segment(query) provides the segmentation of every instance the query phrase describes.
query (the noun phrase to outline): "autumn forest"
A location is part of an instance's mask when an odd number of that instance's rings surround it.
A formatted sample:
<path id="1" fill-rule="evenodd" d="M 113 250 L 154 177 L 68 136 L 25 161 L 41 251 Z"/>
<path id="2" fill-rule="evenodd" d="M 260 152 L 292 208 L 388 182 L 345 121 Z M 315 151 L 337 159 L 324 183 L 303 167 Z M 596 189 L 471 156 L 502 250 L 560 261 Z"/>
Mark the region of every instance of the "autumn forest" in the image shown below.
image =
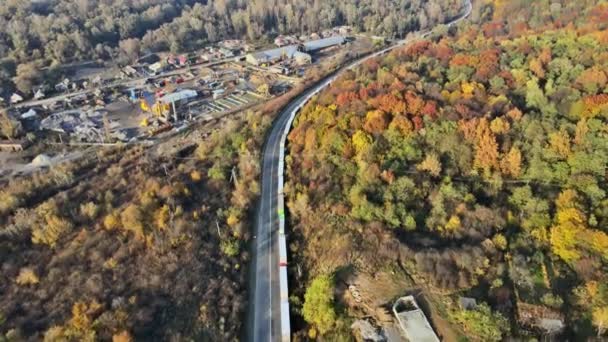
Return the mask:
<path id="1" fill-rule="evenodd" d="M 415 295 L 438 336 L 445 341 L 559 340 L 581 341 L 608 338 L 608 8 L 605 0 L 473 0 L 472 14 L 455 26 L 439 25 L 428 35 L 343 73 L 299 111 L 287 140 L 285 186 L 292 341 L 352 341 L 354 323 L 364 319 L 379 327 L 395 320 L 390 306 L 402 295 Z M 86 150 L 82 158 L 23 177 L 0 181 L 0 341 L 237 341 L 245 336 L 256 209 L 260 197 L 262 148 L 278 112 L 305 90 L 360 54 L 348 52 L 309 67 L 301 84 L 273 100 L 196 127 L 149 147 L 131 144 Z M 302 33 L 348 23 L 358 32 L 401 38 L 458 15 L 459 0 L 329 1 L 197 1 L 39 1 L 23 2 L 11 0 L 0 6 L 0 20 L 8 29 L 0 34 L 0 51 L 7 55 L 0 62 L 0 96 L 18 90 L 28 94 L 44 75 L 38 69 L 89 59 L 127 58 L 129 45 L 143 51 L 186 51 L 227 37 L 269 41 L 278 33 Z M 48 18 L 35 25 L 24 24 L 41 17 Z"/>
<path id="2" fill-rule="evenodd" d="M 431 298 L 432 305 L 453 327 L 439 332 L 481 341 L 498 341 L 507 336 L 536 337 L 551 335 L 540 319 L 555 319 L 566 325 L 560 336 L 579 340 L 603 334 L 608 324 L 608 203 L 606 183 L 608 156 L 608 4 L 593 1 L 476 1 L 471 21 L 456 28 L 440 28 L 428 39 L 420 40 L 381 59 L 372 60 L 345 75 L 303 109 L 289 137 L 289 208 L 298 239 L 290 247 L 308 271 L 296 280 L 313 284 L 304 292 L 308 300 L 329 289 L 337 295 L 325 305 L 326 316 L 306 314 L 312 309 L 304 302 L 300 309 L 309 334 L 335 336 L 350 318 L 374 313 L 349 300 L 343 284 L 358 282 L 368 274 L 379 280 L 386 268 L 396 269 Z M 459 297 L 474 297 L 477 301 L 477 310 L 464 310 L 457 305 Z"/>

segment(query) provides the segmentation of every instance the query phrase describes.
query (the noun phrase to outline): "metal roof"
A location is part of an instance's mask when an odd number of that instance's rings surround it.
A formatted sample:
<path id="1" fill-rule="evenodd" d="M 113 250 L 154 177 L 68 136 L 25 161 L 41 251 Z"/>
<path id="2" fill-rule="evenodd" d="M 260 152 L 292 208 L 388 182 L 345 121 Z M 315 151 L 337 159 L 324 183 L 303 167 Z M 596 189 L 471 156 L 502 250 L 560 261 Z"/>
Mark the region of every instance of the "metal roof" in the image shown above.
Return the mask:
<path id="1" fill-rule="evenodd" d="M 261 62 L 268 61 L 279 58 L 284 56 L 288 58 L 292 58 L 296 52 L 298 52 L 298 45 L 289 45 L 283 47 L 267 50 L 259 52 L 253 54 L 254 58 Z"/>
<path id="2" fill-rule="evenodd" d="M 299 52 L 299 45 L 288 45 L 282 47 L 258 52 L 251 54 L 258 62 L 263 63 L 284 57 L 289 58 L 293 58 L 298 55 L 303 56 L 303 52 Z M 303 44 L 304 50 L 307 52 L 320 50 L 329 47 L 342 44 L 345 42 L 345 38 L 341 36 L 336 36 L 307 42 Z"/>
<path id="3" fill-rule="evenodd" d="M 304 46 L 304 50 L 308 52 L 311 51 L 315 51 L 319 50 L 333 46 L 342 44 L 345 42 L 345 38 L 341 36 L 334 36 L 332 37 L 310 41 L 303 44 Z"/>
<path id="4" fill-rule="evenodd" d="M 309 54 L 297 51 L 298 52 L 294 53 L 293 58 L 311 58 L 311 56 Z"/>
<path id="5" fill-rule="evenodd" d="M 179 102 L 177 101 L 193 98 L 197 96 L 197 92 L 193 90 L 186 89 L 170 94 L 168 94 L 164 96 L 159 100 L 162 102 L 168 104 L 174 102 Z"/>

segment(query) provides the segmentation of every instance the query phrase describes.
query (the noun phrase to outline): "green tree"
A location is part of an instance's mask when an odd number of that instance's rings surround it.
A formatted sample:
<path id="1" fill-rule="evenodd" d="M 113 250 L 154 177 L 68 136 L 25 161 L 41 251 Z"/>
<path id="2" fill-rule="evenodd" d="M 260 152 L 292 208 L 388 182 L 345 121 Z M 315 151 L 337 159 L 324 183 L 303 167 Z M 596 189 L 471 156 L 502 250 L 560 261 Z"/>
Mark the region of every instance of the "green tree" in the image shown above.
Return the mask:
<path id="1" fill-rule="evenodd" d="M 549 102 L 542 89 L 540 88 L 536 79 L 530 79 L 526 84 L 526 102 L 528 107 L 538 109 L 542 113 L 546 115 L 553 115 L 557 112 L 554 104 Z"/>
<path id="2" fill-rule="evenodd" d="M 333 278 L 328 275 L 322 275 L 315 278 L 307 289 L 305 295 L 305 301 L 303 307 L 303 315 L 305 320 L 309 323 L 314 325 L 321 335 L 323 335 L 330 331 L 335 324 L 336 320 L 336 314 L 333 305 L 334 296 L 333 291 Z"/>

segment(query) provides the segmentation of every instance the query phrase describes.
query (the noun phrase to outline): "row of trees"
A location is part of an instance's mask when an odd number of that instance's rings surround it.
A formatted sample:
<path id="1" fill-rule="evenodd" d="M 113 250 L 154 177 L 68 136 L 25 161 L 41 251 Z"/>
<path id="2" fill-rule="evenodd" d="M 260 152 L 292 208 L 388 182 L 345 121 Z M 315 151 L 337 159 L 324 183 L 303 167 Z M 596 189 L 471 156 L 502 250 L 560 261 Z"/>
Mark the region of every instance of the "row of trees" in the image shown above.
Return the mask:
<path id="1" fill-rule="evenodd" d="M 340 254 L 342 245 L 354 245 L 365 260 L 356 264 L 409 264 L 409 272 L 425 286 L 451 293 L 471 292 L 507 317 L 517 318 L 514 302 L 522 308 L 541 307 L 564 315 L 570 333 L 578 338 L 604 332 L 608 294 L 605 290 L 608 240 L 608 204 L 606 176 L 608 161 L 608 69 L 606 21 L 608 6 L 597 1 L 563 2 L 488 1 L 476 4 L 473 19 L 480 24 L 463 25 L 450 36 L 436 35 L 433 39 L 420 41 L 378 60 L 368 61 L 356 70 L 347 73 L 303 109 L 289 137 L 289 205 L 300 240 L 296 243 L 313 276 L 352 264 L 351 254 Z M 466 313 L 452 307 L 450 318 L 467 332 L 483 340 L 498 340 L 508 332 L 509 325 L 483 305 L 478 311 Z M 398 255 L 390 255 L 360 241 L 374 240 L 380 232 L 390 232 L 400 243 Z M 307 319 L 313 326 L 321 323 Z"/>

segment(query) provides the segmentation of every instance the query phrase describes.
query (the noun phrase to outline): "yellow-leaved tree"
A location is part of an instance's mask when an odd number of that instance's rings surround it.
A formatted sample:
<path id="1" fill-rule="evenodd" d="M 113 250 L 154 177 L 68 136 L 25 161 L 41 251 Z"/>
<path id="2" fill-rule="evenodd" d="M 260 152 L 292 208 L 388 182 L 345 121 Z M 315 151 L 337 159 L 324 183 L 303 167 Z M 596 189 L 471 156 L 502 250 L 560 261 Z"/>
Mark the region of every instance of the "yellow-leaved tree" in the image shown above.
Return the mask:
<path id="1" fill-rule="evenodd" d="M 592 314 L 593 324 L 597 327 L 598 333 L 598 338 L 605 332 L 608 327 L 608 306 L 602 306 L 604 307 L 599 307 L 594 309 Z"/>
<path id="2" fill-rule="evenodd" d="M 564 190 L 558 197 L 556 201 L 556 223 L 551 229 L 551 233 L 550 242 L 553 253 L 568 263 L 572 263 L 580 258 L 580 254 L 576 246 L 576 242 L 580 233 L 585 230 L 585 216 L 577 207 L 576 198 L 577 196 L 575 190 Z"/>
<path id="3" fill-rule="evenodd" d="M 553 253 L 558 256 L 566 262 L 571 264 L 581 258 L 581 254 L 585 251 L 598 255 L 608 261 L 608 234 L 601 231 L 592 229 L 587 226 L 587 218 L 580 206 L 577 193 L 573 190 L 564 190 L 558 197 L 556 201 L 556 207 L 555 224 L 551 229 L 551 235 L 550 242 Z"/>
<path id="4" fill-rule="evenodd" d="M 421 163 L 417 165 L 417 169 L 421 171 L 426 171 L 431 174 L 431 175 L 436 177 L 440 175 L 442 168 L 441 162 L 436 154 L 431 152 L 432 153 L 429 153 Z"/>
<path id="5" fill-rule="evenodd" d="M 485 175 L 489 175 L 492 171 L 497 169 L 499 165 L 499 153 L 495 135 L 490 129 L 488 121 L 484 118 L 479 121 L 476 131 L 476 141 L 474 163 L 474 168 L 483 170 Z"/>
<path id="6" fill-rule="evenodd" d="M 503 174 L 511 177 L 516 178 L 520 176 L 521 172 L 521 168 L 522 158 L 521 151 L 516 147 L 512 147 L 508 153 L 503 157 L 500 163 L 500 167 Z"/>

